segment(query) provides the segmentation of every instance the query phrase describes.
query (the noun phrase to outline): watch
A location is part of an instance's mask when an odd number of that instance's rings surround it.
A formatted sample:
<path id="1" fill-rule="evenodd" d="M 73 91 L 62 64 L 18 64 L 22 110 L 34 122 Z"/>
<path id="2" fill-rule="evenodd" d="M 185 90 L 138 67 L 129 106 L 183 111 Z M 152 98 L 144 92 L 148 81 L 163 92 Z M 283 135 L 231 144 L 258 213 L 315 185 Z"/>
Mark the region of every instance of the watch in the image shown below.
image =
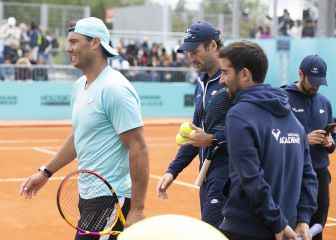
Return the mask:
<path id="1" fill-rule="evenodd" d="M 46 168 L 46 166 L 42 166 L 37 170 L 43 173 L 46 177 L 50 178 L 53 174 L 51 171 Z"/>

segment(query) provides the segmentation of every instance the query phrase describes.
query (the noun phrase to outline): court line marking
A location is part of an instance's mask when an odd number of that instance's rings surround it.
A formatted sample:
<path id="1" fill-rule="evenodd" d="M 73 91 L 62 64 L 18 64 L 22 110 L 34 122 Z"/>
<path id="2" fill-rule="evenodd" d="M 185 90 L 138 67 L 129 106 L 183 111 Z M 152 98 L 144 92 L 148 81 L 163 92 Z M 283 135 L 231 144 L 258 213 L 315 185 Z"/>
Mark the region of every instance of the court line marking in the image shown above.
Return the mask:
<path id="1" fill-rule="evenodd" d="M 328 217 L 328 220 L 336 222 L 336 218 L 330 217 Z"/>
<path id="2" fill-rule="evenodd" d="M 0 140 L 0 144 L 7 144 L 24 143 L 32 143 L 49 142 L 56 142 L 65 141 L 65 137 L 64 139 L 30 139 L 12 140 Z M 172 142 L 174 142 L 174 138 L 165 137 L 165 138 L 160 137 L 158 138 L 146 138 L 146 141 L 150 142 L 154 142 L 163 141 L 172 140 Z"/>
<path id="3" fill-rule="evenodd" d="M 35 151 L 55 156 L 57 152 L 55 151 L 50 150 L 43 148 L 37 147 L 33 147 L 35 148 L 31 148 Z M 176 180 L 172 183 L 178 185 L 180 185 L 186 187 L 197 189 L 199 189 L 199 187 L 193 184 L 182 181 Z M 150 173 L 150 178 L 157 180 L 160 180 L 161 178 L 162 177 L 157 175 L 151 174 Z"/>

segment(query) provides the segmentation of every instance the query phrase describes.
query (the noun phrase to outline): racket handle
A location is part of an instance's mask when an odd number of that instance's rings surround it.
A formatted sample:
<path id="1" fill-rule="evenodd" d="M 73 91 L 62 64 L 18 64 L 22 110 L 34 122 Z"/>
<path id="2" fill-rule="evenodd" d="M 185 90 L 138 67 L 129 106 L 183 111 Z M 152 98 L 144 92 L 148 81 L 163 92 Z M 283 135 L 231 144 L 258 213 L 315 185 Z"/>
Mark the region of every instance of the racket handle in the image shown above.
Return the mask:
<path id="1" fill-rule="evenodd" d="M 200 187 L 202 184 L 206 176 L 206 175 L 211 163 L 211 160 L 205 159 L 205 160 L 202 166 L 198 176 L 195 181 L 195 185 Z"/>
<path id="2" fill-rule="evenodd" d="M 309 232 L 312 237 L 316 236 L 317 235 L 322 232 L 323 228 L 321 224 L 315 224 L 310 228 Z M 303 238 L 302 237 L 298 237 L 297 240 L 303 240 Z"/>

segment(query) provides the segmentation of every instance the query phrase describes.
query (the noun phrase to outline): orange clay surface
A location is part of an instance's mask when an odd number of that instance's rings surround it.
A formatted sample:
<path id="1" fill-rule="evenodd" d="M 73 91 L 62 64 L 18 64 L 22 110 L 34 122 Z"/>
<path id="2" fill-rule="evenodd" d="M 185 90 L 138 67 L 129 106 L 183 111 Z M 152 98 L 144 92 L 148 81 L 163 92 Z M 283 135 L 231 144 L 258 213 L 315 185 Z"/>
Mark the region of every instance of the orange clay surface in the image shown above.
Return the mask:
<path id="1" fill-rule="evenodd" d="M 31 200 L 26 200 L 19 196 L 19 187 L 24 178 L 37 171 L 38 167 L 48 162 L 61 145 L 64 139 L 70 132 L 71 128 L 67 126 L 49 126 L 27 127 L 19 126 L 0 127 L 0 157 L 1 161 L 0 180 L 0 240 L 60 240 L 73 239 L 74 230 L 68 226 L 60 216 L 56 206 L 56 192 L 60 182 L 58 178 L 52 180 Z M 155 188 L 159 178 L 165 170 L 178 148 L 175 143 L 175 136 L 178 130 L 179 124 L 160 125 L 148 124 L 145 128 L 145 133 L 150 155 L 150 179 L 146 204 L 146 216 L 171 213 L 188 215 L 199 218 L 199 209 L 198 190 L 192 184 L 197 175 L 197 159 L 183 172 L 169 190 L 169 198 L 165 200 L 158 199 L 155 192 Z M 334 182 L 331 187 L 331 200 L 328 224 L 325 231 L 326 240 L 334 240 L 336 236 L 336 188 Z M 75 162 L 56 173 L 55 177 L 63 176 L 76 168 Z M 333 156 L 330 169 L 334 179 L 336 179 L 336 160 Z"/>

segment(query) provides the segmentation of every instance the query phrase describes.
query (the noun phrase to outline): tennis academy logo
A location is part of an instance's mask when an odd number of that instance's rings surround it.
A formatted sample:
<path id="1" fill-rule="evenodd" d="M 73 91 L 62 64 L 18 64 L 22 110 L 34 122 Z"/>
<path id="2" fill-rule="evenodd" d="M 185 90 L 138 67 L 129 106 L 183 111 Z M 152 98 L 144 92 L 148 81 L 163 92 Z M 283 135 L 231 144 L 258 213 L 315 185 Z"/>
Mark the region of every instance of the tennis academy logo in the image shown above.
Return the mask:
<path id="1" fill-rule="evenodd" d="M 300 144 L 300 138 L 299 134 L 295 133 L 287 133 L 287 135 L 288 136 L 284 135 L 282 137 L 281 132 L 279 129 L 272 129 L 272 134 L 276 141 L 280 143 L 281 144 Z"/>

